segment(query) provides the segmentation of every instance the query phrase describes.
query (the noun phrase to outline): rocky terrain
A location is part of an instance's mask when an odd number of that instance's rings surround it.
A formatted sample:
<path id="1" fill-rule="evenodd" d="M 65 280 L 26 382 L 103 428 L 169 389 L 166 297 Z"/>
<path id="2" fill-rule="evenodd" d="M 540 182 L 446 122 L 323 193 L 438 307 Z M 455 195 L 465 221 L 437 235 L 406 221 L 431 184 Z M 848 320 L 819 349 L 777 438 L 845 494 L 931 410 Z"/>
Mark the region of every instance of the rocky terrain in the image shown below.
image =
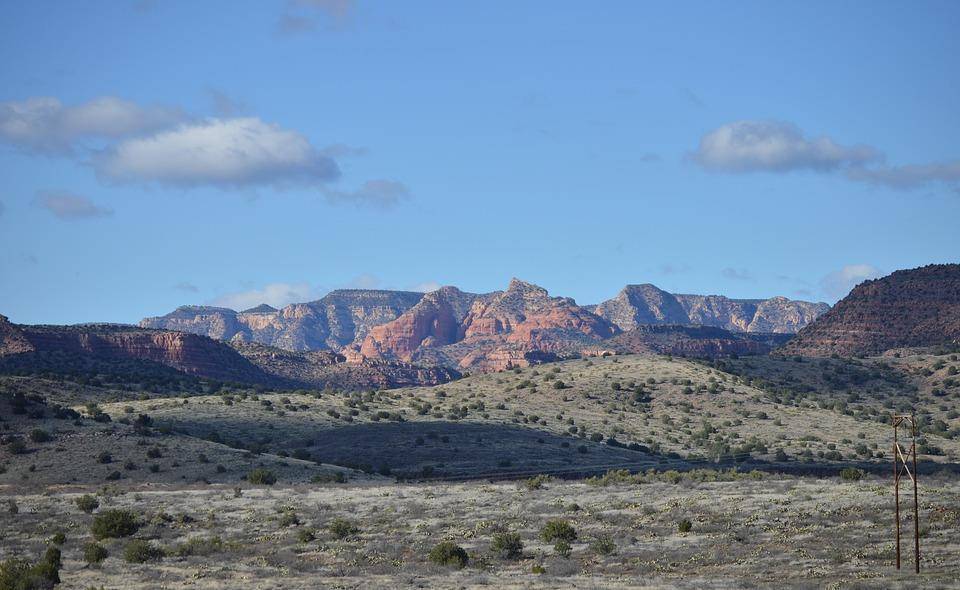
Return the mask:
<path id="1" fill-rule="evenodd" d="M 898 271 L 879 279 L 866 281 L 856 287 L 830 310 L 804 329 L 781 349 L 784 354 L 807 356 L 829 356 L 835 354 L 843 356 L 875 355 L 896 347 L 930 346 L 960 342 L 960 264 L 943 264 Z"/>
<path id="2" fill-rule="evenodd" d="M 29 374 L 91 374 L 134 379 L 147 375 L 154 379 L 179 379 L 186 376 L 218 381 L 285 388 L 336 389 L 351 390 L 437 384 L 459 377 L 456 371 L 437 367 L 425 368 L 393 360 L 366 359 L 359 356 L 351 358 L 329 351 L 298 352 L 233 340 L 229 343 L 190 333 L 115 325 L 38 326 L 15 325 L 0 315 L 0 373 Z"/>
<path id="3" fill-rule="evenodd" d="M 7 368 L 26 370 L 37 368 L 57 370 L 77 370 L 73 365 L 86 358 L 97 359 L 105 362 L 129 360 L 137 363 L 158 364 L 192 376 L 225 381 L 279 385 L 279 380 L 261 370 L 224 343 L 204 336 L 166 330 L 146 330 L 131 326 L 96 324 L 69 326 L 36 326 L 14 325 L 0 315 L 0 332 L 3 336 L 0 360 Z M 139 371 L 141 366 L 137 365 L 130 370 Z"/>
<path id="4" fill-rule="evenodd" d="M 720 328 L 700 326 L 660 325 L 640 325 L 635 328 L 603 342 L 604 349 L 615 353 L 653 353 L 687 357 L 708 358 L 766 354 L 789 339 L 792 335 L 769 333 L 734 333 Z"/>
<path id="5" fill-rule="evenodd" d="M 406 292 L 352 290 L 336 291 L 315 302 L 289 305 L 280 311 L 266 305 L 240 312 L 222 308 L 186 306 L 162 317 L 144 319 L 140 326 L 186 331 L 241 343 L 258 343 L 295 351 L 328 350 L 344 353 L 349 360 L 378 359 L 470 370 L 488 371 L 527 365 L 577 354 L 585 347 L 595 349 L 602 340 L 641 326 L 660 325 L 704 326 L 721 328 L 736 333 L 794 333 L 829 308 L 826 304 L 795 301 L 780 297 L 763 300 L 737 300 L 720 296 L 672 295 L 652 285 L 628 285 L 616 297 L 597 306 L 580 305 L 570 298 L 550 296 L 544 288 L 514 278 L 506 290 L 483 294 L 467 293 L 449 285 L 426 295 Z M 764 352 L 769 349 L 753 340 L 726 334 L 709 346 L 702 334 L 687 346 L 676 341 L 683 332 L 673 331 L 675 354 L 711 354 L 715 351 Z M 648 331 L 632 336 L 633 341 L 652 338 L 653 333 Z"/>
<path id="6" fill-rule="evenodd" d="M 164 316 L 147 318 L 140 322 L 140 327 L 182 331 L 204 335 L 216 339 L 260 343 L 295 351 L 318 350 L 339 350 L 355 341 L 360 342 L 372 327 L 393 320 L 412 307 L 423 297 L 422 293 L 396 291 L 351 289 L 334 291 L 314 302 L 292 304 L 278 310 L 266 305 L 239 312 L 226 308 L 202 306 L 184 306 Z"/>

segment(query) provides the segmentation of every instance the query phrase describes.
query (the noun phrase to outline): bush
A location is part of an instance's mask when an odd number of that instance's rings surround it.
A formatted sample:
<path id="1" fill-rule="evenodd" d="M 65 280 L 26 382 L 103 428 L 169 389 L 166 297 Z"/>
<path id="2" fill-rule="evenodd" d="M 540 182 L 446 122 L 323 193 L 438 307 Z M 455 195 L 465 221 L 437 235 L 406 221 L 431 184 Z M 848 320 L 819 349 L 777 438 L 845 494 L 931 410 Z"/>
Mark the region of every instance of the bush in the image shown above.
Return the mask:
<path id="1" fill-rule="evenodd" d="M 97 461 L 102 464 L 108 464 L 112 462 L 112 456 L 108 451 L 103 451 L 97 455 Z"/>
<path id="2" fill-rule="evenodd" d="M 15 455 L 24 454 L 28 451 L 25 443 L 21 438 L 15 438 L 10 440 L 8 444 L 8 449 L 10 453 Z"/>
<path id="3" fill-rule="evenodd" d="M 436 544 L 428 555 L 430 561 L 439 565 L 456 567 L 457 569 L 461 569 L 467 565 L 469 557 L 466 551 L 461 547 L 450 541 L 446 541 Z"/>
<path id="4" fill-rule="evenodd" d="M 541 489 L 543 485 L 551 480 L 550 476 L 544 474 L 540 474 L 526 480 L 523 484 L 530 490 L 534 490 Z"/>
<path id="5" fill-rule="evenodd" d="M 41 443 L 48 442 L 52 440 L 52 436 L 47 431 L 38 428 L 31 431 L 29 436 L 32 441 L 37 443 Z"/>
<path id="6" fill-rule="evenodd" d="M 60 583 L 59 572 L 61 565 L 61 553 L 59 549 L 52 547 L 47 549 L 42 559 L 32 566 L 25 559 L 12 558 L 0 563 L 0 590 L 36 590 L 52 588 Z"/>
<path id="7" fill-rule="evenodd" d="M 119 538 L 129 536 L 135 533 L 140 528 L 140 523 L 133 512 L 126 510 L 107 510 L 97 515 L 94 519 L 92 526 L 92 532 L 94 537 L 98 540 L 108 538 Z"/>
<path id="8" fill-rule="evenodd" d="M 312 529 L 302 529 L 297 532 L 296 536 L 299 543 L 308 543 L 316 539 L 315 534 Z"/>
<path id="9" fill-rule="evenodd" d="M 338 539 L 345 539 L 359 534 L 360 530 L 358 527 L 348 520 L 341 518 L 336 518 L 329 523 L 327 529 Z"/>
<path id="10" fill-rule="evenodd" d="M 102 546 L 94 542 L 91 542 L 84 545 L 83 552 L 84 560 L 89 564 L 99 564 L 109 556 L 108 551 Z"/>
<path id="11" fill-rule="evenodd" d="M 262 468 L 256 468 L 249 472 L 246 479 L 252 484 L 261 485 L 272 485 L 277 482 L 277 477 L 272 471 Z"/>
<path id="12" fill-rule="evenodd" d="M 207 556 L 219 552 L 223 550 L 223 540 L 218 536 L 208 538 L 202 537 L 194 537 L 183 543 L 179 544 L 170 552 L 180 557 L 191 556 Z"/>
<path id="13" fill-rule="evenodd" d="M 523 544 L 519 534 L 506 532 L 494 534 L 491 546 L 491 551 L 504 559 L 517 559 L 522 556 Z"/>
<path id="14" fill-rule="evenodd" d="M 602 537 L 597 537 L 590 545 L 590 549 L 598 555 L 610 555 L 616 550 L 616 546 L 612 539 L 603 535 Z"/>
<path id="15" fill-rule="evenodd" d="M 99 507 L 99 501 L 93 496 L 89 494 L 84 495 L 76 498 L 75 502 L 79 509 L 86 513 L 91 513 Z"/>
<path id="16" fill-rule="evenodd" d="M 554 545 L 554 550 L 556 554 L 562 557 L 566 558 L 570 556 L 572 549 L 570 543 L 562 539 L 557 541 Z"/>
<path id="17" fill-rule="evenodd" d="M 864 476 L 864 472 L 857 468 L 852 467 L 848 467 L 840 470 L 840 476 L 842 480 L 847 481 L 859 481 Z"/>
<path id="18" fill-rule="evenodd" d="M 66 539 L 64 532 L 57 532 L 50 538 L 48 542 L 53 545 L 61 546 L 65 543 Z"/>
<path id="19" fill-rule="evenodd" d="M 692 522 L 688 519 L 681 519 L 677 524 L 677 528 L 678 532 L 682 533 L 686 533 L 692 531 Z"/>
<path id="20" fill-rule="evenodd" d="M 577 533 L 573 526 L 564 520 L 551 520 L 543 527 L 540 533 L 541 539 L 546 542 L 555 542 L 561 540 L 568 542 L 576 541 Z"/>
<path id="21" fill-rule="evenodd" d="M 150 561 L 159 561 L 163 556 L 163 551 L 159 548 L 144 540 L 136 539 L 129 542 L 124 549 L 123 556 L 124 560 L 129 563 L 144 563 Z"/>

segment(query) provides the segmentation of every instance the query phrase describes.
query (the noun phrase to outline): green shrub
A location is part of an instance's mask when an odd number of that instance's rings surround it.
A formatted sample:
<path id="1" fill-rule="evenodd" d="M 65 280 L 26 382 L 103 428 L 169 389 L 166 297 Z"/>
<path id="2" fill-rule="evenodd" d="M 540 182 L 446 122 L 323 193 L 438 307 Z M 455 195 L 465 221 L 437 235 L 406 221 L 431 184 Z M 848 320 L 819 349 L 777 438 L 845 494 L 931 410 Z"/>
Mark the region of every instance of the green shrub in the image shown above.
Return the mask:
<path id="1" fill-rule="evenodd" d="M 129 542 L 124 549 L 123 556 L 124 560 L 129 563 L 145 563 L 149 561 L 159 561 L 163 556 L 163 551 L 159 548 L 144 540 L 136 539 Z"/>
<path id="2" fill-rule="evenodd" d="M 544 542 L 555 542 L 561 540 L 569 542 L 576 540 L 577 534 L 573 526 L 564 520 L 552 520 L 547 522 L 545 526 L 541 529 L 540 536 Z"/>
<path id="3" fill-rule="evenodd" d="M 277 482 L 277 477 L 272 471 L 262 468 L 256 468 L 249 472 L 246 479 L 252 484 L 261 485 L 272 485 Z"/>
<path id="4" fill-rule="evenodd" d="M 531 568 L 531 573 L 536 574 L 545 574 L 546 570 L 542 565 L 538 564 L 534 564 Z"/>
<path id="5" fill-rule="evenodd" d="M 61 551 L 54 547 L 49 547 L 45 553 L 42 559 L 32 566 L 27 560 L 18 558 L 10 558 L 0 564 L 0 590 L 38 590 L 51 588 L 60 583 L 59 572 L 61 565 Z"/>
<path id="6" fill-rule="evenodd" d="M 616 549 L 616 545 L 610 537 L 604 536 L 596 538 L 590 545 L 590 549 L 598 555 L 609 555 L 614 553 Z"/>
<path id="7" fill-rule="evenodd" d="M 112 462 L 112 456 L 108 451 L 103 451 L 97 455 L 97 459 L 99 463 L 104 464 L 108 464 Z"/>
<path id="8" fill-rule="evenodd" d="M 214 554 L 222 551 L 224 545 L 222 539 L 218 536 L 212 537 L 194 537 L 183 543 L 178 544 L 170 553 L 180 557 L 191 556 L 205 556 Z"/>
<path id="9" fill-rule="evenodd" d="M 517 559 L 522 556 L 523 544 L 519 534 L 502 532 L 494 535 L 491 544 L 491 551 L 500 557 L 506 559 Z"/>
<path id="10" fill-rule="evenodd" d="M 677 528 L 678 532 L 682 533 L 686 533 L 692 531 L 692 522 L 687 518 L 679 520 L 677 524 Z"/>
<path id="11" fill-rule="evenodd" d="M 84 560 L 89 564 L 98 564 L 108 557 L 108 551 L 102 546 L 94 542 L 91 542 L 84 545 L 83 552 Z"/>
<path id="12" fill-rule="evenodd" d="M 129 536 L 135 533 L 140 528 L 140 522 L 132 511 L 115 509 L 102 512 L 95 517 L 92 526 L 92 532 L 94 537 L 98 540 L 108 538 L 119 538 Z"/>
<path id="13" fill-rule="evenodd" d="M 533 477 L 526 480 L 523 484 L 530 490 L 536 490 L 542 488 L 544 484 L 550 481 L 551 477 L 547 475 L 543 474 L 538 475 Z"/>
<path id="14" fill-rule="evenodd" d="M 328 530 L 338 539 L 345 539 L 359 534 L 360 530 L 358 527 L 348 520 L 341 518 L 335 518 L 327 526 Z"/>
<path id="15" fill-rule="evenodd" d="M 461 547 L 450 541 L 444 541 L 434 546 L 428 556 L 430 561 L 437 564 L 445 566 L 450 566 L 461 569 L 467 565 L 469 559 L 466 551 Z"/>
<path id="16" fill-rule="evenodd" d="M 303 543 L 308 543 L 316 539 L 315 534 L 313 530 L 304 528 L 298 531 L 296 535 L 298 542 Z"/>
<path id="17" fill-rule="evenodd" d="M 569 557 L 572 551 L 572 547 L 568 541 L 561 539 L 554 544 L 554 550 L 556 554 L 560 556 L 565 558 Z"/>
<path id="18" fill-rule="evenodd" d="M 848 467 L 841 470 L 840 475 L 841 479 L 845 481 L 859 481 L 864 476 L 864 472 L 857 468 L 852 467 Z"/>
<path id="19" fill-rule="evenodd" d="M 47 431 L 38 428 L 31 431 L 29 436 L 32 441 L 37 443 L 41 443 L 48 442 L 52 440 L 52 436 Z"/>
<path id="20" fill-rule="evenodd" d="M 280 517 L 279 522 L 280 527 L 287 527 L 299 525 L 300 521 L 296 513 L 287 509 Z"/>
<path id="21" fill-rule="evenodd" d="M 61 546 L 65 543 L 66 539 L 64 532 L 56 532 L 48 541 L 48 543 L 57 546 Z"/>

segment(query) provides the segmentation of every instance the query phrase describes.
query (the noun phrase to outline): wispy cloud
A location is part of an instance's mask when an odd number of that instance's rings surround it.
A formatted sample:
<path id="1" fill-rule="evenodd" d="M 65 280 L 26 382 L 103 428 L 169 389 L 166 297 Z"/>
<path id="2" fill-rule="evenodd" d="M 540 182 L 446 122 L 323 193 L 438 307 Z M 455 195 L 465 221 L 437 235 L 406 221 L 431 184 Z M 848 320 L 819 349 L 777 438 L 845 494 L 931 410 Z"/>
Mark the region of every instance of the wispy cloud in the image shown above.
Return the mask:
<path id="1" fill-rule="evenodd" d="M 34 199 L 36 205 L 48 211 L 59 219 L 66 220 L 80 220 L 107 217 L 113 215 L 113 209 L 96 205 L 93 201 L 86 197 L 68 191 L 54 190 L 52 191 L 38 191 Z"/>
<path id="2" fill-rule="evenodd" d="M 379 179 L 367 181 L 356 190 L 349 191 L 337 190 L 328 188 L 324 189 L 324 193 L 328 200 L 335 203 L 350 203 L 356 205 L 365 205 L 386 208 L 394 207 L 404 200 L 410 198 L 410 192 L 404 184 L 393 180 Z"/>
<path id="3" fill-rule="evenodd" d="M 305 302 L 316 298 L 317 292 L 307 283 L 270 283 L 261 288 L 229 293 L 214 298 L 210 303 L 216 306 L 225 307 L 239 311 L 251 308 L 264 303 L 276 308 L 281 308 L 292 303 Z"/>
<path id="4" fill-rule="evenodd" d="M 173 288 L 180 291 L 191 293 L 199 293 L 199 288 L 195 285 L 188 282 L 181 282 L 176 284 Z"/>
<path id="5" fill-rule="evenodd" d="M 868 264 L 851 264 L 829 273 L 820 280 L 820 287 L 823 293 L 833 300 L 837 300 L 847 295 L 853 287 L 866 280 L 881 277 L 884 273 L 878 268 Z"/>
<path id="6" fill-rule="evenodd" d="M 942 183 L 960 192 L 960 160 L 908 165 L 889 165 L 882 151 L 869 145 L 843 145 L 828 136 L 808 137 L 794 124 L 780 121 L 745 120 L 726 124 L 703 135 L 698 148 L 687 157 L 706 169 L 714 172 L 735 173 L 765 172 L 778 173 L 806 170 L 822 173 L 841 172 L 849 180 L 905 190 L 922 188 L 934 183 Z"/>
<path id="7" fill-rule="evenodd" d="M 179 109 L 167 107 L 143 106 L 117 97 L 105 96 L 74 105 L 64 105 L 54 97 L 36 97 L 18 101 L 0 103 L 0 140 L 25 151 L 48 154 L 62 154 L 72 152 L 80 142 L 93 139 L 118 139 L 166 127 L 186 119 L 186 115 Z"/>
<path id="8" fill-rule="evenodd" d="M 289 0 L 283 13 L 279 18 L 276 30 L 277 34 L 285 36 L 312 31 L 318 27 L 318 20 L 323 21 L 329 28 L 336 29 L 344 27 L 354 12 L 357 0 Z"/>
<path id="9" fill-rule="evenodd" d="M 753 274 L 746 269 L 739 269 L 728 267 L 721 270 L 721 274 L 725 279 L 740 281 L 751 281 L 755 280 Z"/>
<path id="10" fill-rule="evenodd" d="M 435 281 L 428 281 L 412 285 L 408 290 L 417 292 L 428 293 L 440 289 L 442 285 Z"/>

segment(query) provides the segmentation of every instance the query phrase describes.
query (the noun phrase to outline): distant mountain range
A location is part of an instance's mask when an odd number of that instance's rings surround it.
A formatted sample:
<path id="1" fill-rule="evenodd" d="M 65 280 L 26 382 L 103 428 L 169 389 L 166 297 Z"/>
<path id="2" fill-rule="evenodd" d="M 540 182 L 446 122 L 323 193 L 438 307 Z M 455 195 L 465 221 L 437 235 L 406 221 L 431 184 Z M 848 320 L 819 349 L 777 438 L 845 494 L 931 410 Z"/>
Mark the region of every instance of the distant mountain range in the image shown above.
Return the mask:
<path id="1" fill-rule="evenodd" d="M 544 288 L 513 278 L 506 290 L 483 294 L 468 293 L 448 286 L 427 294 L 379 290 L 338 290 L 314 302 L 292 304 L 278 310 L 264 304 L 241 312 L 217 307 L 184 306 L 167 315 L 141 320 L 140 327 L 190 332 L 236 343 L 258 343 L 293 351 L 333 350 L 344 354 L 348 360 L 377 359 L 472 370 L 492 370 L 528 364 L 538 358 L 566 356 L 604 348 L 603 341 L 641 326 L 705 326 L 746 334 L 763 333 L 792 334 L 829 309 L 828 304 L 789 300 L 783 297 L 744 300 L 712 295 L 674 295 L 650 285 L 628 285 L 614 298 L 595 306 L 580 306 L 571 298 L 551 297 Z M 725 334 L 726 348 L 734 352 L 739 347 L 746 352 L 767 346 L 768 340 Z"/>

